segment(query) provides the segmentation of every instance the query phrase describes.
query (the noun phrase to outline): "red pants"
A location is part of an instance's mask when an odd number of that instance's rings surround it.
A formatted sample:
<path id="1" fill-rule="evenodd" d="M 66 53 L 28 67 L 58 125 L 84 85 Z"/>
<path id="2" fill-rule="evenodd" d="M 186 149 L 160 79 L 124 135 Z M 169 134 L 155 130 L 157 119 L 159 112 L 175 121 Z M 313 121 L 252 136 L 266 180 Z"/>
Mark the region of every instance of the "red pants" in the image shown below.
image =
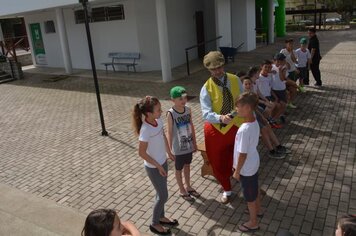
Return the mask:
<path id="1" fill-rule="evenodd" d="M 225 191 L 231 191 L 231 187 L 230 178 L 232 174 L 233 158 L 235 136 L 239 127 L 234 126 L 224 135 L 219 131 L 211 124 L 206 122 L 204 126 L 204 130 L 206 151 L 209 161 L 211 164 L 214 174 L 216 178 L 220 183 Z"/>

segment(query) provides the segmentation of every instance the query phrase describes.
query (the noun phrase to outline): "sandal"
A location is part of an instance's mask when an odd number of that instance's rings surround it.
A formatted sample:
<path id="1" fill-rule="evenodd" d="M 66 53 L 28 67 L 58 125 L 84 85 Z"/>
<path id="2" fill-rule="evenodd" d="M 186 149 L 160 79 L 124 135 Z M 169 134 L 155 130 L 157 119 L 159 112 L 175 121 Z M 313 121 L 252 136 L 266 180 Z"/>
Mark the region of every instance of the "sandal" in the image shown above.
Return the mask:
<path id="1" fill-rule="evenodd" d="M 195 190 L 190 190 L 192 191 L 187 191 L 189 195 L 193 196 L 194 197 L 199 198 L 200 196 L 200 194 Z"/>
<path id="2" fill-rule="evenodd" d="M 262 218 L 264 215 L 264 213 L 257 213 L 257 217 Z M 244 212 L 245 214 L 249 214 L 249 210 L 247 209 L 245 209 Z"/>
<path id="3" fill-rule="evenodd" d="M 242 232 L 254 232 L 259 230 L 260 228 L 258 225 L 257 228 L 251 228 L 245 225 L 247 224 L 243 223 L 242 225 L 238 226 L 238 229 Z"/>
<path id="4" fill-rule="evenodd" d="M 152 233 L 160 235 L 171 235 L 171 230 L 169 229 L 164 230 L 166 231 L 160 231 L 155 228 L 151 225 L 150 224 L 149 228 Z"/>
<path id="5" fill-rule="evenodd" d="M 178 220 L 174 219 L 173 221 L 169 221 L 169 222 L 162 221 L 160 220 L 159 222 L 161 225 L 172 226 L 172 227 L 177 226 L 179 225 Z"/>
<path id="6" fill-rule="evenodd" d="M 193 202 L 196 200 L 193 198 L 188 194 L 180 194 L 181 197 L 185 200 L 189 202 Z"/>

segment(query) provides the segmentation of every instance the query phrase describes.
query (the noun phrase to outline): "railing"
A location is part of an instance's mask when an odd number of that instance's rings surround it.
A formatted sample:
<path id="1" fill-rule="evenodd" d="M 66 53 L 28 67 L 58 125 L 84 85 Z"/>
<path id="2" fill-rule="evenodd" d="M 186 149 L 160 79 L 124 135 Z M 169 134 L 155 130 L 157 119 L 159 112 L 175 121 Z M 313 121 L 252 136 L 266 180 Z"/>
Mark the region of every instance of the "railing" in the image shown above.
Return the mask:
<path id="1" fill-rule="evenodd" d="M 3 55 L 7 56 L 10 55 L 17 63 L 17 60 L 16 49 L 19 48 L 24 50 L 27 51 L 30 49 L 27 36 L 21 36 L 19 37 L 6 38 L 2 41 L 0 41 L 0 45 L 1 49 Z"/>
<path id="2" fill-rule="evenodd" d="M 187 74 L 190 75 L 189 58 L 189 50 L 193 49 L 194 48 L 198 48 L 198 47 L 214 41 L 216 41 L 221 38 L 223 37 L 221 36 L 219 36 L 215 38 L 210 40 L 205 41 L 195 45 L 191 46 L 187 48 L 185 48 L 186 59 L 187 69 Z"/>

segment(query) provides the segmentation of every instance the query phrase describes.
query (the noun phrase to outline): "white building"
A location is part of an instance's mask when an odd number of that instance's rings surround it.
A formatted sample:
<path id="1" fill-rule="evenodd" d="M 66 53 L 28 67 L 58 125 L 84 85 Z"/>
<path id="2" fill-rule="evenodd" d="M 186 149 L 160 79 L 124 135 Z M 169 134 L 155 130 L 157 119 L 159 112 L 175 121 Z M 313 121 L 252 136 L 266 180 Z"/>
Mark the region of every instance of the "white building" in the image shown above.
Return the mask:
<path id="1" fill-rule="evenodd" d="M 201 40 L 209 40 L 221 35 L 221 39 L 214 43 L 206 45 L 205 51 L 214 50 L 221 46 L 237 46 L 244 41 L 243 51 L 253 50 L 256 46 L 255 17 L 255 0 L 93 0 L 89 2 L 93 19 L 90 26 L 97 69 L 106 69 L 101 63 L 109 61 L 108 52 L 139 52 L 141 56 L 137 70 L 141 71 L 162 70 L 163 81 L 171 81 L 171 69 L 185 63 L 185 48 L 198 44 L 197 32 L 203 32 Z M 59 67 L 65 68 L 67 73 L 71 73 L 72 68 L 91 69 L 85 26 L 82 22 L 82 7 L 78 0 L 33 0 L 29 1 L 17 0 L 8 1 L 0 0 L 0 17 L 24 17 L 29 38 L 33 57 L 33 61 L 36 66 Z M 36 47 L 41 48 L 41 40 L 35 42 L 33 37 L 38 37 L 38 33 L 35 29 L 37 24 L 40 28 L 44 52 L 38 52 Z M 189 58 L 194 59 L 198 57 L 197 50 L 191 50 Z M 272 4 L 273 0 L 266 0 Z"/>

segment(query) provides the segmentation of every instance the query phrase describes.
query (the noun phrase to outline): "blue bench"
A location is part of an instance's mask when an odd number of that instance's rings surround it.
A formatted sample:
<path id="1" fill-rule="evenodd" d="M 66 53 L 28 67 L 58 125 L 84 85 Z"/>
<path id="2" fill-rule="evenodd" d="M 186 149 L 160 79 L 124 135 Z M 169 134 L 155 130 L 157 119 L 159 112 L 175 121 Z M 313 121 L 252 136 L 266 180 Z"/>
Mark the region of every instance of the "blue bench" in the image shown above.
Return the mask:
<path id="1" fill-rule="evenodd" d="M 127 70 L 127 72 L 130 72 L 130 67 L 133 67 L 134 72 L 136 72 L 136 68 L 135 67 L 137 64 L 136 60 L 139 60 L 140 58 L 140 53 L 132 52 L 113 52 L 109 53 L 108 57 L 112 59 L 112 61 L 103 63 L 101 64 L 105 65 L 106 71 L 107 73 L 107 70 L 108 66 L 112 66 L 114 72 L 116 71 L 115 69 L 115 65 L 120 66 L 126 66 Z"/>

